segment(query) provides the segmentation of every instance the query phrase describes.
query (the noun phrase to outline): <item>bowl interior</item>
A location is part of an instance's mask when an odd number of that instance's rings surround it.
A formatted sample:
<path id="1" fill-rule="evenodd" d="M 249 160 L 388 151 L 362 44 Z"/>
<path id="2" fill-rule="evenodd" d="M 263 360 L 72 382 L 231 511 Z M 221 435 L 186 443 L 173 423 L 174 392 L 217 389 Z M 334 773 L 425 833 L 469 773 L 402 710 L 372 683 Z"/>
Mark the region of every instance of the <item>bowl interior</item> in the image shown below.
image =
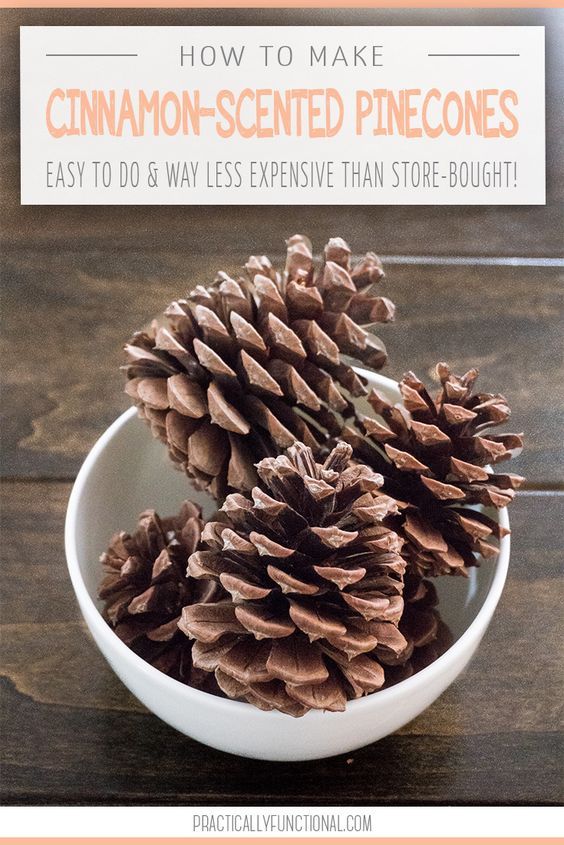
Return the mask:
<path id="1" fill-rule="evenodd" d="M 162 516 L 172 515 L 178 511 L 182 501 L 188 498 L 202 506 L 205 519 L 209 518 L 217 507 L 207 494 L 193 490 L 186 476 L 174 467 L 163 444 L 152 438 L 144 422 L 136 416 L 134 408 L 114 422 L 113 435 L 106 439 L 85 481 L 80 503 L 77 509 L 76 532 L 76 545 L 81 574 L 90 596 L 97 602 L 97 593 L 101 572 L 99 557 L 104 552 L 113 533 L 121 530 L 134 531 L 138 514 L 147 509 L 153 509 Z"/>
<path id="2" fill-rule="evenodd" d="M 134 408 L 119 418 L 98 443 L 82 473 L 84 483 L 76 514 L 75 541 L 81 574 L 90 596 L 95 602 L 101 574 L 99 556 L 107 548 L 109 537 L 118 530 L 133 530 L 139 513 L 150 505 L 163 516 L 175 514 L 184 498 L 190 498 L 202 505 L 206 517 L 210 517 L 216 506 L 206 494 L 195 492 L 183 473 L 173 467 L 162 444 L 151 437 L 144 423 L 136 417 Z M 440 578 L 435 582 L 440 598 L 439 610 L 444 621 L 450 628 L 455 641 L 463 634 L 481 609 L 490 588 L 495 572 L 495 562 L 491 560 L 472 570 L 469 578 Z M 394 383 L 379 376 L 377 387 L 397 399 L 399 394 Z"/>

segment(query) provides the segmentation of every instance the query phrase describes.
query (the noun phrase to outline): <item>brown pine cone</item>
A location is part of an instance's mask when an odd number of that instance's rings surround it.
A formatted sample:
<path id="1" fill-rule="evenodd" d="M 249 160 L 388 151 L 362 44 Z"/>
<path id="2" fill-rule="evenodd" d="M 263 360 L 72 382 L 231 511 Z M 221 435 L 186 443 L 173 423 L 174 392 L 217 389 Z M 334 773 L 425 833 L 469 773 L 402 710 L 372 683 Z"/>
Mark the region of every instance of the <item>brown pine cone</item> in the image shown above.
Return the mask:
<path id="1" fill-rule="evenodd" d="M 203 526 L 200 507 L 187 500 L 176 517 L 162 519 L 151 509 L 140 514 L 137 527 L 133 535 L 121 531 L 112 538 L 108 550 L 99 559 L 106 574 L 99 588 L 99 596 L 104 602 L 103 616 L 123 642 L 149 663 L 170 676 L 200 688 L 204 685 L 209 691 L 216 689 L 209 676 L 192 667 L 190 644 L 177 628 L 182 609 L 188 602 L 204 603 L 216 597 L 218 589 L 213 581 L 194 581 L 186 577 L 186 562 L 188 557 L 198 546 Z"/>
<path id="2" fill-rule="evenodd" d="M 486 558 L 498 554 L 498 548 L 494 541 L 507 533 L 494 519 L 470 506 L 481 505 L 500 509 L 510 503 L 523 480 L 520 476 L 493 472 L 485 467 L 518 455 L 522 449 L 522 434 L 489 434 L 489 429 L 506 422 L 511 413 L 503 395 L 471 392 L 479 372 L 475 368 L 461 377 L 453 375 L 446 364 L 438 363 L 437 371 L 442 387 L 434 401 L 422 383 L 411 371 L 405 375 L 399 385 L 403 400 L 402 405 L 394 405 L 376 390 L 371 391 L 367 399 L 381 420 L 357 415 L 358 427 L 367 437 L 359 437 L 358 429 L 348 426 L 340 435 L 354 445 L 357 458 L 383 474 L 385 491 L 397 500 L 402 513 L 402 526 L 396 528 L 407 540 L 403 553 L 410 564 L 410 571 L 419 575 L 466 574 L 466 567 L 478 564 L 476 553 Z"/>
<path id="3" fill-rule="evenodd" d="M 363 465 L 350 465 L 351 447 L 339 442 L 323 464 L 316 463 L 311 449 L 298 442 L 280 457 L 263 459 L 257 466 L 262 486 L 252 489 L 252 501 L 240 494 L 229 494 L 222 509 L 227 522 L 207 523 L 202 535 L 203 547 L 189 558 L 188 574 L 195 578 L 213 578 L 225 589 L 227 597 L 213 604 L 195 604 L 185 607 L 178 627 L 196 641 L 193 647 L 194 666 L 215 673 L 218 684 L 228 697 L 245 699 L 264 709 L 276 709 L 298 717 L 310 709 L 343 710 L 347 700 L 378 690 L 385 682 L 384 666 L 396 664 L 409 657 L 409 644 L 397 627 L 403 611 L 403 575 L 405 567 L 399 537 L 381 521 L 396 510 L 395 502 L 379 491 L 382 478 Z"/>
<path id="4" fill-rule="evenodd" d="M 348 355 L 377 370 L 386 362 L 386 350 L 380 339 L 362 329 L 358 322 L 391 321 L 395 309 L 389 300 L 372 295 L 373 286 L 384 276 L 379 258 L 370 253 L 351 270 L 349 248 L 342 239 L 333 239 L 326 245 L 324 264 L 316 271 L 308 241 L 299 235 L 289 239 L 285 272 L 277 272 L 266 257 L 252 256 L 246 264 L 246 278 L 233 279 L 221 272 L 210 287 L 197 286 L 186 298 L 172 303 L 165 313 L 167 326 L 154 325 L 151 332 L 138 332 L 127 345 L 127 390 L 155 435 L 168 445 L 171 456 L 199 486 L 220 500 L 228 491 L 250 491 L 256 482 L 255 463 L 264 457 L 277 455 L 298 439 L 317 450 L 319 444 L 340 431 L 344 419 L 354 415 L 350 397 L 367 394 L 363 382 L 340 356 Z"/>
<path id="5" fill-rule="evenodd" d="M 402 662 L 396 666 L 388 666 L 386 672 L 386 686 L 390 686 L 409 677 L 432 663 L 453 644 L 452 632 L 441 618 L 437 593 L 433 583 L 417 576 L 406 573 L 404 580 L 404 611 L 398 627 L 408 642 L 408 648 L 402 658 Z"/>

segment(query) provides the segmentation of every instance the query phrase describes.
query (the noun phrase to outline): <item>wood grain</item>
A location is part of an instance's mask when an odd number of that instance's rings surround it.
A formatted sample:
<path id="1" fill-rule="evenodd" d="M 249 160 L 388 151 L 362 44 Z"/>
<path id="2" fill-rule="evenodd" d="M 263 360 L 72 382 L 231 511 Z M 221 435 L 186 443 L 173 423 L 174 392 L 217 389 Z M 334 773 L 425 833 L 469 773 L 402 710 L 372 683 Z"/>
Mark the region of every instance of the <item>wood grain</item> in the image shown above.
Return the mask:
<path id="1" fill-rule="evenodd" d="M 4 787 L 3 802 L 11 804 L 227 805 L 334 805 L 337 796 L 340 805 L 483 804 L 555 804 L 553 786 L 562 776 L 557 734 L 513 733 L 466 737 L 423 737 L 396 735 L 352 754 L 352 758 L 341 756 L 323 761 L 284 765 L 232 757 L 202 746 L 140 713 L 128 714 L 43 706 L 40 710 L 3 681 L 4 715 L 15 728 L 10 752 L 2 767 Z"/>
<path id="2" fill-rule="evenodd" d="M 226 263 L 223 256 L 202 256 L 139 252 L 43 251 L 7 252 L 4 262 L 5 316 L 2 343 L 5 364 L 4 442 L 2 474 L 14 477 L 73 477 L 89 448 L 106 427 L 128 405 L 119 372 L 122 345 L 132 332 L 194 284 L 212 279 L 219 268 L 236 273 L 249 253 L 238 252 Z M 446 360 L 459 372 L 476 365 L 482 370 L 482 389 L 506 393 L 513 410 L 512 429 L 526 432 L 527 448 L 514 469 L 527 476 L 530 484 L 559 485 L 563 480 L 564 426 L 557 386 L 562 381 L 562 357 L 557 355 L 562 327 L 562 272 L 555 268 L 390 265 L 384 290 L 398 305 L 397 323 L 377 328 L 391 355 L 386 374 L 397 379 L 409 368 L 429 379 L 436 361 Z M 374 243 L 354 241 L 354 246 L 368 248 Z"/>
<path id="3" fill-rule="evenodd" d="M 564 494 L 521 493 L 512 512 L 513 550 L 509 581 L 492 624 L 471 666 L 431 708 L 392 737 L 348 756 L 304 764 L 267 764 L 226 757 L 172 731 L 138 704 L 106 665 L 80 621 L 66 573 L 60 542 L 69 483 L 5 482 L 2 493 L 6 528 L 3 548 L 7 615 L 3 614 L 2 639 L 3 799 L 9 803 L 106 802 L 109 794 L 115 803 L 303 803 L 332 804 L 337 793 L 343 804 L 402 803 L 558 803 L 562 798 L 562 761 L 558 754 L 562 707 L 560 648 L 564 626 L 559 609 L 564 598 L 559 573 L 562 556 L 560 529 Z M 88 776 L 84 776 L 84 759 L 88 759 Z"/>
<path id="4" fill-rule="evenodd" d="M 56 242 L 61 248 L 99 248 L 109 251 L 137 247 L 147 251 L 229 253 L 239 250 L 251 251 L 259 242 L 263 251 L 278 251 L 282 234 L 306 230 L 316 242 L 335 233 L 336 219 L 340 236 L 372 244 L 381 251 L 391 254 L 538 256 L 561 256 L 563 240 L 564 157 L 561 133 L 564 117 L 561 81 L 564 68 L 563 19 L 555 9 L 423 10 L 370 9 L 360 10 L 260 10 L 260 23 L 326 24 L 331 25 L 372 24 L 381 25 L 438 24 L 546 25 L 547 177 L 547 205 L 537 207 L 339 206 L 337 216 L 333 207 L 207 207 L 128 207 L 126 214 L 121 207 L 35 207 L 19 205 L 19 88 L 18 75 L 19 25 L 96 24 L 199 25 L 258 23 L 256 10 L 183 10 L 32 9 L 26 10 L 3 10 L 0 51 L 0 139 L 2 146 L 0 173 L 3 236 L 7 244 L 27 250 L 31 245 L 49 251 Z"/>

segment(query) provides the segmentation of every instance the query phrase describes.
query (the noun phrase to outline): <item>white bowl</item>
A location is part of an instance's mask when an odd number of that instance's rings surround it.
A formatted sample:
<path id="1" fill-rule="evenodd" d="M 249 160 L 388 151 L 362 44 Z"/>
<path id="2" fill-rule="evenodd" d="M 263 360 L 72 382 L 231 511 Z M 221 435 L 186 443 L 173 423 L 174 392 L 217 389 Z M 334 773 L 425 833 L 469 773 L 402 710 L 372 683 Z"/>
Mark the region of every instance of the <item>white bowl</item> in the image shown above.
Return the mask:
<path id="1" fill-rule="evenodd" d="M 96 644 L 123 683 L 151 711 L 179 731 L 217 749 L 249 757 L 277 761 L 311 760 L 349 752 L 394 732 L 425 710 L 452 682 L 466 666 L 480 642 L 493 615 L 506 579 L 510 550 L 509 536 L 502 538 L 499 557 L 471 571 L 470 577 L 437 579 L 441 616 L 454 634 L 454 644 L 432 664 L 394 686 L 348 703 L 345 712 L 332 713 L 313 711 L 298 719 L 276 712 L 264 712 L 251 705 L 225 699 L 195 690 L 165 675 L 141 659 L 119 640 L 100 615 L 97 588 L 100 578 L 99 556 L 114 531 L 134 529 L 138 513 L 152 506 L 162 515 L 174 514 L 183 498 L 198 498 L 208 516 L 214 506 L 204 494 L 194 494 L 184 475 L 173 468 L 162 445 L 150 437 L 144 423 L 137 418 L 133 407 L 118 418 L 99 439 L 87 457 L 77 477 L 69 500 L 65 530 L 65 544 L 69 571 L 80 608 Z M 399 402 L 400 395 L 395 381 L 361 370 L 377 388 Z M 505 509 L 498 516 L 503 527 L 510 527 Z"/>

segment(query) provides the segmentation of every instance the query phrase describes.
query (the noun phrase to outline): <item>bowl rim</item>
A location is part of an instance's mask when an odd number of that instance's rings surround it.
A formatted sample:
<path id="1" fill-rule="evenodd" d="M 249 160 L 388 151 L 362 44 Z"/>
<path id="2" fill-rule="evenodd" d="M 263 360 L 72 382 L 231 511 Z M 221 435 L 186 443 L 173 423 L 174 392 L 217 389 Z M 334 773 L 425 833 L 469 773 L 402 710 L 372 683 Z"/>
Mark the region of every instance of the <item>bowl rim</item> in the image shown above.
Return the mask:
<path id="1" fill-rule="evenodd" d="M 101 454 L 122 428 L 130 423 L 137 414 L 137 407 L 131 407 L 119 416 L 103 433 L 88 453 L 75 479 L 67 506 L 64 536 L 68 571 L 82 613 L 95 639 L 100 639 L 109 651 L 113 652 L 135 672 L 145 675 L 148 681 L 161 686 L 172 693 L 184 695 L 187 701 L 199 702 L 222 709 L 227 708 L 231 711 L 238 708 L 240 713 L 251 713 L 262 718 L 273 718 L 285 717 L 304 724 L 304 720 L 310 720 L 322 717 L 343 717 L 353 711 L 357 713 L 372 706 L 389 704 L 424 687 L 456 664 L 472 643 L 478 644 L 496 608 L 506 580 L 510 554 L 510 534 L 501 538 L 492 581 L 481 608 L 470 624 L 455 642 L 437 659 L 413 675 L 390 687 L 347 702 L 346 711 L 332 712 L 311 710 L 298 720 L 277 711 L 263 711 L 248 703 L 220 697 L 194 688 L 168 676 L 145 661 L 120 640 L 104 620 L 83 579 L 80 567 L 76 540 L 77 518 L 86 484 Z M 376 373 L 361 371 L 384 386 L 397 390 L 397 382 Z M 499 524 L 506 529 L 510 527 L 507 509 L 502 507 L 499 511 Z"/>

